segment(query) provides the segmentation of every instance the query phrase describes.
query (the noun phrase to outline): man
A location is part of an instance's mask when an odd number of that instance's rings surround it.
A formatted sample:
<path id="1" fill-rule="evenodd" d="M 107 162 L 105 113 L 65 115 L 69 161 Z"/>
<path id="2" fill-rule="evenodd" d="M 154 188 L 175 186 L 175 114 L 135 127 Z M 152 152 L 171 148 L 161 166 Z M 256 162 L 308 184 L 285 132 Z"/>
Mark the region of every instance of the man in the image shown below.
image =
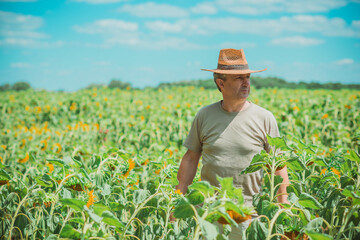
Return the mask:
<path id="1" fill-rule="evenodd" d="M 279 131 L 275 118 L 271 112 L 247 100 L 250 92 L 250 74 L 267 70 L 250 70 L 247 63 L 243 49 L 223 49 L 219 52 L 218 69 L 202 69 L 202 70 L 214 72 L 214 80 L 224 99 L 202 108 L 196 115 L 188 136 L 183 145 L 189 149 L 182 158 L 177 177 L 179 184 L 175 187 L 183 193 L 187 192 L 188 187 L 192 182 L 197 170 L 199 160 L 202 154 L 203 164 L 201 179 L 208 181 L 211 185 L 220 186 L 215 176 L 226 177 L 233 177 L 234 187 L 242 187 L 246 206 L 252 206 L 252 196 L 260 191 L 262 179 L 262 171 L 243 175 L 239 175 L 242 170 L 248 167 L 254 155 L 264 149 L 269 152 L 269 145 L 265 134 L 275 137 L 279 137 Z M 275 173 L 284 179 L 278 193 L 286 193 L 286 187 L 288 183 L 288 176 L 286 167 Z M 250 220 L 241 226 L 234 226 L 229 239 L 241 239 L 241 232 L 249 225 Z M 287 202 L 287 195 L 281 195 L 277 200 L 283 203 Z"/>

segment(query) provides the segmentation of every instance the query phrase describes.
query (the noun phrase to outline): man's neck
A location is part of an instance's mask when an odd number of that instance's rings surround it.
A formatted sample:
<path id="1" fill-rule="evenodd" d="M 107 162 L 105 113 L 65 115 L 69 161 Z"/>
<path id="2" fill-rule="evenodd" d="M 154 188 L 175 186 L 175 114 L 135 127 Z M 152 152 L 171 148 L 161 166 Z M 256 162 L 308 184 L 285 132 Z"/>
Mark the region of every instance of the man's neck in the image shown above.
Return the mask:
<path id="1" fill-rule="evenodd" d="M 222 108 L 226 111 L 229 112 L 239 112 L 244 110 L 248 107 L 250 103 L 249 103 L 246 98 L 238 100 L 233 100 L 225 99 L 221 101 Z"/>

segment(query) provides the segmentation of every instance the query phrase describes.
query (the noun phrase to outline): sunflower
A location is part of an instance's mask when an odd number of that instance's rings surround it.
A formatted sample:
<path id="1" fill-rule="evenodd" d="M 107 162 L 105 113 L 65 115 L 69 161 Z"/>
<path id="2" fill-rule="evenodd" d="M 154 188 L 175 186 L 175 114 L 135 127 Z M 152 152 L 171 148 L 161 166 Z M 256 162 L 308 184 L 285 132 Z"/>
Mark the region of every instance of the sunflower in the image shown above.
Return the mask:
<path id="1" fill-rule="evenodd" d="M 129 166 L 127 172 L 123 175 L 126 179 L 128 177 L 130 172 L 135 166 L 135 162 L 130 158 L 128 161 Z"/>
<path id="2" fill-rule="evenodd" d="M 323 115 L 321 119 L 327 119 L 328 118 L 328 114 L 327 113 Z"/>
<path id="3" fill-rule="evenodd" d="M 241 223 L 246 221 L 250 219 L 251 219 L 251 215 L 248 215 L 244 214 L 244 216 L 232 210 L 227 210 L 228 215 L 234 220 L 235 220 L 236 223 Z M 218 222 L 221 224 L 230 224 L 227 220 L 222 217 L 220 218 L 219 218 Z"/>
<path id="4" fill-rule="evenodd" d="M 88 201 L 86 205 L 88 208 L 95 203 L 95 195 L 93 194 L 94 190 L 92 190 L 87 193 L 89 197 Z"/>
<path id="5" fill-rule="evenodd" d="M 180 189 L 177 189 L 175 192 L 175 194 L 183 195 L 183 194 Z"/>
<path id="6" fill-rule="evenodd" d="M 140 165 L 145 166 L 149 163 L 149 159 L 147 159 Z"/>
<path id="7" fill-rule="evenodd" d="M 335 174 L 340 178 L 341 176 L 340 172 L 336 169 L 335 168 L 331 168 L 331 171 Z"/>
<path id="8" fill-rule="evenodd" d="M 22 159 L 18 160 L 19 163 L 24 163 L 28 161 L 29 159 L 29 153 L 26 153 L 26 156 Z"/>
<path id="9" fill-rule="evenodd" d="M 47 141 L 45 140 L 43 140 L 39 143 L 43 143 L 42 144 L 41 150 L 44 151 L 45 151 L 48 145 Z"/>
<path id="10" fill-rule="evenodd" d="M 58 154 L 62 151 L 62 147 L 60 143 L 56 143 L 53 145 L 53 150 L 54 150 L 56 146 L 57 148 L 56 154 L 57 153 Z"/>
<path id="11" fill-rule="evenodd" d="M 21 142 L 20 146 L 18 147 L 23 148 L 24 148 L 24 147 L 26 143 L 26 139 L 22 139 Z"/>
<path id="12" fill-rule="evenodd" d="M 173 154 L 173 151 L 170 149 L 165 149 L 165 152 L 168 152 L 170 156 L 171 158 Z"/>
<path id="13" fill-rule="evenodd" d="M 53 164 L 49 163 L 46 163 L 46 166 L 49 167 L 49 174 L 50 174 L 54 171 L 54 167 Z"/>

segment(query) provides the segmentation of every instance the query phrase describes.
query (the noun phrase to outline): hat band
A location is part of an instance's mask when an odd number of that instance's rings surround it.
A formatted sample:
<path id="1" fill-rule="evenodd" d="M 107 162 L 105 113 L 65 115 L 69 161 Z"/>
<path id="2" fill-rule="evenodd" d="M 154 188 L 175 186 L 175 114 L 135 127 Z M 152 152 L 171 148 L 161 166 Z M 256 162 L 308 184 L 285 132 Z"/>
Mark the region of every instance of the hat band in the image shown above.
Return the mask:
<path id="1" fill-rule="evenodd" d="M 228 65 L 218 64 L 218 69 L 227 70 L 247 70 L 249 69 L 248 64 L 231 65 Z"/>

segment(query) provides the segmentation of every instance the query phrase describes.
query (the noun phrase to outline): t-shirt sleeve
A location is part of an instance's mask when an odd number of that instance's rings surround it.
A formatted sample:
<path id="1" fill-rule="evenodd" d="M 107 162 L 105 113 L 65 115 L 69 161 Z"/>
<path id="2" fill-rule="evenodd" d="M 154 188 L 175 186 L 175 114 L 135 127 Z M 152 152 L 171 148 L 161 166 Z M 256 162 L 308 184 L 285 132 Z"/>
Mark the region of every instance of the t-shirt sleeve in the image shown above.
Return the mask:
<path id="1" fill-rule="evenodd" d="M 280 137 L 279 129 L 277 123 L 277 122 L 272 112 L 266 121 L 266 125 L 265 130 L 267 134 L 274 138 L 275 137 Z M 265 141 L 265 145 L 264 147 L 267 152 L 271 151 L 270 150 L 270 146 L 266 137 Z"/>
<path id="2" fill-rule="evenodd" d="M 201 152 L 202 150 L 202 146 L 200 134 L 200 127 L 199 112 L 195 117 L 192 123 L 192 125 L 189 133 L 183 144 L 185 147 L 194 152 Z"/>

